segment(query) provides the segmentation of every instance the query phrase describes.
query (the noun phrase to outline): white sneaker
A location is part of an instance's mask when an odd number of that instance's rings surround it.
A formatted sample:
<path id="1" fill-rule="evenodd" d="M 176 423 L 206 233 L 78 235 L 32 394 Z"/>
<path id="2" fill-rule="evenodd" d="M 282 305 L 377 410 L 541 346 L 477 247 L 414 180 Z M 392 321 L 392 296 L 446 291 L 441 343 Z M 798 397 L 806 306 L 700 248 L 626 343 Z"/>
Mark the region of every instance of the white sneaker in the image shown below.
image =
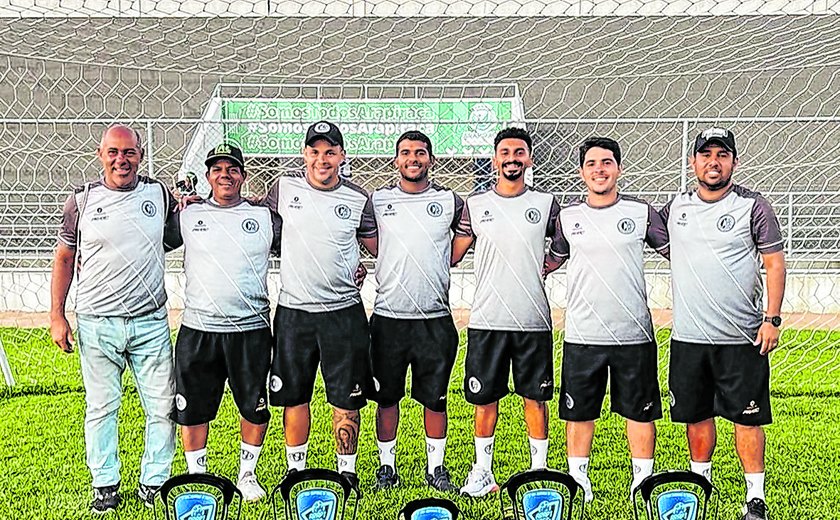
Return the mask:
<path id="1" fill-rule="evenodd" d="M 242 493 L 245 501 L 250 502 L 255 502 L 266 496 L 266 493 L 259 483 L 254 473 L 250 472 L 246 472 L 238 481 L 237 486 Z"/>
<path id="2" fill-rule="evenodd" d="M 493 492 L 497 492 L 499 488 L 492 473 L 478 464 L 474 464 L 468 475 L 465 485 L 460 489 L 460 494 L 475 497 L 481 497 Z"/>

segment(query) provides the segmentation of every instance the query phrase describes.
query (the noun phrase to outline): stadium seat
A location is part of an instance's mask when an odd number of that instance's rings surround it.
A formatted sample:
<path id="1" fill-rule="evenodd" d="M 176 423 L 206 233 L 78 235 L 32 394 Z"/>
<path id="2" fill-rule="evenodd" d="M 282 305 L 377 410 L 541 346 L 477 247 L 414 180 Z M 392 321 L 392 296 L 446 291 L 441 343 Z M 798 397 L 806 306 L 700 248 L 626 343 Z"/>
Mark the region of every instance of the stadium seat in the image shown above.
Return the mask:
<path id="1" fill-rule="evenodd" d="M 397 516 L 397 520 L 457 520 L 460 512 L 456 504 L 450 500 L 437 498 L 425 498 L 410 501 L 400 510 Z"/>
<path id="2" fill-rule="evenodd" d="M 270 494 L 270 501 L 274 520 L 279 519 L 276 500 L 278 492 L 282 499 L 284 510 L 284 519 L 293 520 L 312 518 L 328 518 L 338 520 L 342 520 L 346 518 L 355 519 L 361 494 L 357 487 L 346 477 L 334 471 L 321 468 L 312 468 L 303 470 L 290 472 Z M 346 516 L 348 503 L 355 494 L 352 516 Z"/>
<path id="3" fill-rule="evenodd" d="M 183 474 L 172 477 L 163 484 L 158 492 L 163 505 L 165 519 L 197 518 L 227 520 L 233 499 L 239 497 L 236 518 L 239 518 L 241 513 L 242 495 L 234 483 L 222 476 L 207 474 Z M 172 493 L 178 488 L 188 487 L 192 488 L 179 493 Z M 221 511 L 219 507 L 219 499 L 221 499 Z M 207 487 L 216 493 L 207 491 Z M 157 518 L 157 509 L 155 509 L 155 518 Z M 195 489 L 197 487 L 203 488 L 201 490 Z"/>
<path id="4" fill-rule="evenodd" d="M 511 510 L 513 520 L 537 518 L 552 518 L 572 520 L 576 504 L 579 504 L 579 519 L 584 518 L 584 498 L 583 489 L 569 474 L 553 470 L 543 469 L 526 471 L 514 475 L 501 486 L 500 498 L 503 518 L 509 519 Z M 505 510 L 505 493 L 509 498 L 513 508 Z"/>
<path id="5" fill-rule="evenodd" d="M 642 518 L 649 520 L 707 520 L 709 509 L 716 491 L 714 487 L 705 477 L 689 471 L 667 471 L 651 475 L 644 479 L 633 493 L 634 518 L 638 520 Z M 643 502 L 644 517 L 640 516 L 639 501 Z M 717 508 L 715 508 L 711 519 L 717 518 Z"/>

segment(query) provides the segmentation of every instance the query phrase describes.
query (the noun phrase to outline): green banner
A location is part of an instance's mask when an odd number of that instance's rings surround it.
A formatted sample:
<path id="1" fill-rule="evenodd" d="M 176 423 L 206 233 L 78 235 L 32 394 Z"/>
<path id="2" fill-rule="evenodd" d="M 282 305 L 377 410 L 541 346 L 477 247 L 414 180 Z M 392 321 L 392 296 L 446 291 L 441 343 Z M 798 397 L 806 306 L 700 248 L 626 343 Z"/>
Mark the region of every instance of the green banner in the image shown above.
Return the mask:
<path id="1" fill-rule="evenodd" d="M 311 123 L 321 120 L 329 120 L 337 123 L 342 131 L 348 156 L 394 156 L 396 139 L 406 130 L 419 130 L 430 136 L 436 156 L 471 157 L 492 155 L 494 134 L 516 119 L 521 119 L 522 112 L 518 100 L 510 99 L 448 100 L 394 100 L 390 101 L 364 100 L 298 101 L 269 99 L 222 99 L 222 117 L 226 139 L 239 144 L 244 154 L 252 156 L 301 156 L 305 131 Z"/>

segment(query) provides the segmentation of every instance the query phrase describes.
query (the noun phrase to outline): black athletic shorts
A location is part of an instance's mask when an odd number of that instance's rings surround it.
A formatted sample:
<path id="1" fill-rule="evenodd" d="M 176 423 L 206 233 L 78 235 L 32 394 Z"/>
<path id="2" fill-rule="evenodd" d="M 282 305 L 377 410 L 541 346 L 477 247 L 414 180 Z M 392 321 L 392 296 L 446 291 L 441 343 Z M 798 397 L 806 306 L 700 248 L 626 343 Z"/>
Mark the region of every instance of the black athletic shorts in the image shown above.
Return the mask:
<path id="1" fill-rule="evenodd" d="M 590 346 L 564 342 L 559 409 L 560 419 L 572 421 L 592 421 L 599 417 L 609 378 L 610 384 L 611 411 L 635 422 L 650 422 L 663 417 L 657 373 L 657 346 L 654 342 L 630 345 Z"/>
<path id="2" fill-rule="evenodd" d="M 509 393 L 508 382 L 512 364 L 514 387 L 515 393 L 523 397 L 542 402 L 549 401 L 553 395 L 554 380 L 553 371 L 553 339 L 550 331 L 521 332 L 468 329 L 468 341 L 465 368 L 464 390 L 466 400 L 473 405 L 486 405 L 497 401 Z"/>
<path id="3" fill-rule="evenodd" d="M 345 309 L 314 313 L 278 306 L 274 319 L 275 345 L 269 386 L 271 404 L 279 406 L 297 406 L 311 401 L 319 362 L 325 385 L 327 401 L 335 407 L 348 410 L 357 410 L 364 407 L 372 386 L 370 362 L 370 338 L 368 322 L 363 305 L 359 303 Z"/>
<path id="4" fill-rule="evenodd" d="M 409 365 L 412 373 L 411 396 L 425 407 L 436 412 L 446 412 L 447 394 L 451 373 L 456 357 L 459 340 L 458 333 L 451 316 L 426 319 L 396 319 L 373 314 L 370 323 L 372 345 L 371 352 L 373 372 L 374 393 L 372 397 L 381 407 L 395 406 L 405 394 L 406 375 Z"/>
<path id="5" fill-rule="evenodd" d="M 770 424 L 772 420 L 769 393 L 770 368 L 768 356 L 760 355 L 760 347 L 751 344 L 729 345 L 715 345 L 687 343 L 672 339 L 671 345 L 669 381 L 671 405 L 670 409 L 672 421 L 683 423 L 696 423 L 719 415 L 739 425 L 754 426 Z"/>
<path id="6" fill-rule="evenodd" d="M 223 333 L 199 331 L 182 325 L 178 334 L 175 346 L 175 365 L 176 397 L 172 420 L 183 426 L 193 426 L 207 423 L 216 417 L 227 380 L 236 404 L 242 417 L 253 424 L 266 424 L 270 418 L 266 387 L 266 383 L 271 361 L 272 338 L 270 328 L 264 328 L 251 331 Z"/>

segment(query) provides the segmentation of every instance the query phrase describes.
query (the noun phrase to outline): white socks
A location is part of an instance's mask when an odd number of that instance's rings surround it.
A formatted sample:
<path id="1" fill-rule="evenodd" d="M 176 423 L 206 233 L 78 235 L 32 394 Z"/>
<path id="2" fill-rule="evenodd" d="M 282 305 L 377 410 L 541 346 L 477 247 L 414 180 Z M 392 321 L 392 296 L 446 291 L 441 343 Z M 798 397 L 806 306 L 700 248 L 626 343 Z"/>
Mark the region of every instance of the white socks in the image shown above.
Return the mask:
<path id="1" fill-rule="evenodd" d="M 755 498 L 760 498 L 763 502 L 765 499 L 764 487 L 765 477 L 765 472 L 759 473 L 745 473 L 744 476 L 746 483 L 746 503 Z"/>
<path id="2" fill-rule="evenodd" d="M 633 471 L 632 482 L 630 488 L 631 494 L 641 483 L 644 479 L 653 473 L 654 459 L 631 458 Z"/>
<path id="3" fill-rule="evenodd" d="M 256 446 L 241 442 L 240 447 L 240 469 L 238 478 L 240 479 L 247 473 L 255 474 L 255 470 L 262 446 Z"/>
<path id="4" fill-rule="evenodd" d="M 588 476 L 589 462 L 589 457 L 568 457 L 569 472 L 572 477 L 583 487 L 585 502 L 591 502 L 594 498 L 591 481 Z"/>
<path id="5" fill-rule="evenodd" d="M 483 468 L 492 473 L 494 435 L 489 437 L 475 437 L 476 460 L 476 464 L 483 467 Z"/>
<path id="6" fill-rule="evenodd" d="M 691 472 L 704 476 L 710 483 L 712 480 L 712 462 L 696 462 L 692 460 L 690 463 Z"/>
<path id="7" fill-rule="evenodd" d="M 391 441 L 377 441 L 377 445 L 378 445 L 380 462 L 382 466 L 389 466 L 393 469 L 395 469 L 396 446 L 396 438 Z"/>
<path id="8" fill-rule="evenodd" d="M 349 455 L 345 455 L 337 454 L 337 469 L 339 473 L 344 472 L 356 473 L 356 465 L 357 453 Z"/>
<path id="9" fill-rule="evenodd" d="M 290 470 L 296 470 L 300 471 L 306 468 L 306 462 L 308 447 L 308 442 L 298 446 L 286 446 L 286 453 L 288 468 Z"/>
<path id="10" fill-rule="evenodd" d="M 195 474 L 206 473 L 207 469 L 207 452 L 206 448 L 193 451 L 185 451 L 185 456 L 189 474 Z"/>
<path id="11" fill-rule="evenodd" d="M 531 457 L 531 469 L 545 469 L 547 466 L 548 439 L 534 439 L 529 436 L 529 441 Z"/>
<path id="12" fill-rule="evenodd" d="M 427 470 L 428 474 L 433 475 L 436 468 L 443 465 L 446 442 L 446 437 L 439 439 L 431 438 L 427 436 L 426 439 L 427 465 Z"/>

